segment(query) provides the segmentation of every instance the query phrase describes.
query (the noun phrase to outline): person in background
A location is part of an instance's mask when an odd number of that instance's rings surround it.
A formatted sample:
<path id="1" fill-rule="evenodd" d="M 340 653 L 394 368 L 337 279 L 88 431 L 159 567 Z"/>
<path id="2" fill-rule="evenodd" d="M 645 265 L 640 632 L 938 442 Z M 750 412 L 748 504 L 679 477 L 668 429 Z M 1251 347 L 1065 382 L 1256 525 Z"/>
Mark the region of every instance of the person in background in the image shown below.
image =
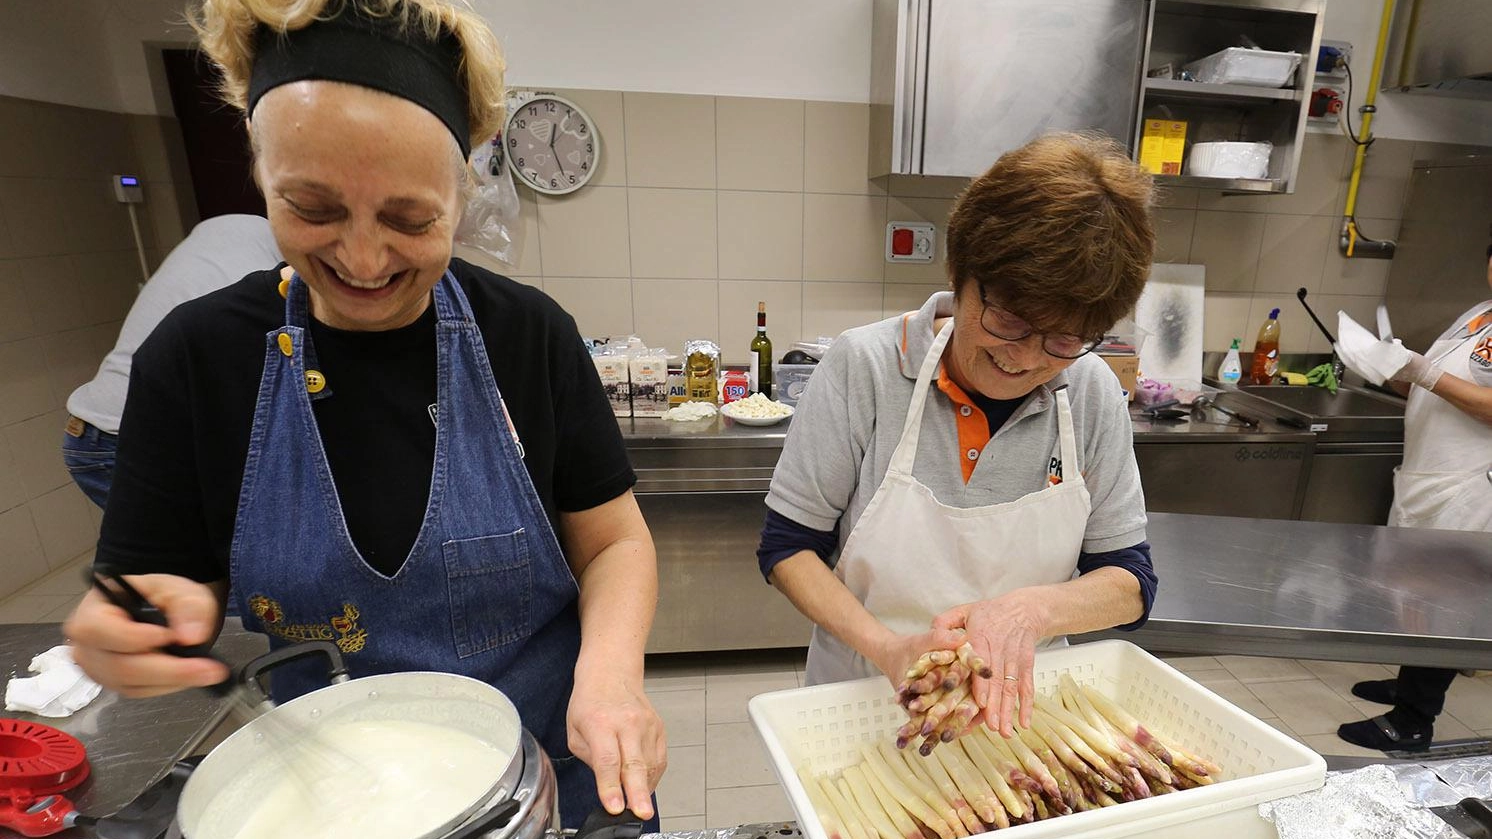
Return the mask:
<path id="1" fill-rule="evenodd" d="M 1389 525 L 1492 533 L 1492 406 L 1492 302 L 1489 298 L 1457 317 L 1423 355 L 1391 343 L 1403 366 L 1389 378 L 1390 386 L 1406 397 L 1404 460 L 1395 474 Z M 1386 714 L 1339 726 L 1339 738 L 1370 750 L 1424 749 L 1432 742 L 1434 721 L 1442 711 L 1456 670 L 1405 665 L 1394 679 L 1362 681 L 1351 687 L 1355 696 L 1392 707 Z M 1341 361 L 1356 372 L 1365 369 L 1360 358 L 1337 345 Z M 1485 282 L 1492 287 L 1492 245 L 1488 245 Z"/>
<path id="2" fill-rule="evenodd" d="M 1108 329 L 1134 308 L 1148 276 L 1154 248 L 1151 179 L 1114 142 L 1058 133 L 1006 154 L 962 193 L 948 221 L 946 263 L 953 290 L 934 293 L 918 311 L 847 331 L 833 342 L 798 407 L 770 486 L 758 557 L 762 574 L 815 623 L 807 664 L 807 682 L 816 684 L 884 674 L 894 685 L 920 653 L 969 641 L 995 674 L 973 686 L 984 722 L 1009 736 L 1017 698 L 1023 724 L 1029 724 L 1035 651 L 1070 633 L 1143 624 L 1157 585 L 1145 539 L 1146 516 L 1125 397 L 1111 369 L 1091 352 Z"/>
<path id="3" fill-rule="evenodd" d="M 77 485 L 101 509 L 105 507 L 114 472 L 120 421 L 124 410 L 133 354 L 158 323 L 176 306 L 236 282 L 251 271 L 273 267 L 282 261 L 266 218 L 235 213 L 203 220 L 175 247 L 141 289 L 124 322 L 114 348 L 105 357 L 93 379 L 77 388 L 66 401 L 69 414 L 62 444 L 63 462 Z"/>
<path id="4" fill-rule="evenodd" d="M 470 151 L 501 128 L 504 107 L 503 60 L 485 20 L 455 0 L 206 0 L 193 12 L 202 50 L 222 71 L 224 99 L 245 114 L 256 183 L 264 195 L 275 239 L 287 263 L 176 307 L 135 354 L 113 482 L 94 562 L 122 574 L 164 613 L 168 627 L 137 623 L 92 591 L 65 624 L 77 663 L 98 683 L 133 697 L 221 683 L 228 669 L 210 658 L 173 658 L 163 647 L 204 643 L 217 636 L 231 583 L 246 628 L 266 634 L 276 649 L 308 636 L 335 640 L 352 676 L 435 670 L 475 678 L 502 690 L 555 765 L 561 823 L 575 829 L 599 806 L 616 815 L 628 808 L 658 828 L 651 794 L 667 764 L 662 723 L 643 691 L 643 654 L 658 599 L 655 549 L 631 489 L 636 479 L 614 417 L 572 317 L 541 292 L 451 256 L 471 184 Z M 272 690 L 281 702 L 325 685 L 325 669 L 276 670 Z"/>

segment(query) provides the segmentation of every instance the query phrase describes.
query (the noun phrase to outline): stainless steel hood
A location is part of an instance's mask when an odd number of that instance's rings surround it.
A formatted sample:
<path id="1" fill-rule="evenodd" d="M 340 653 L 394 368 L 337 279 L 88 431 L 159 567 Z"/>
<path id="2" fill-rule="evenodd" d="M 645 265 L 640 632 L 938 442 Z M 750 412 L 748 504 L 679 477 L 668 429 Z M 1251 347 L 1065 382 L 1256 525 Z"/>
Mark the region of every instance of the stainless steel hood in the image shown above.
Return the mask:
<path id="1" fill-rule="evenodd" d="M 1492 3 L 1487 0 L 1402 0 L 1396 7 L 1383 73 L 1383 89 L 1492 100 Z"/>

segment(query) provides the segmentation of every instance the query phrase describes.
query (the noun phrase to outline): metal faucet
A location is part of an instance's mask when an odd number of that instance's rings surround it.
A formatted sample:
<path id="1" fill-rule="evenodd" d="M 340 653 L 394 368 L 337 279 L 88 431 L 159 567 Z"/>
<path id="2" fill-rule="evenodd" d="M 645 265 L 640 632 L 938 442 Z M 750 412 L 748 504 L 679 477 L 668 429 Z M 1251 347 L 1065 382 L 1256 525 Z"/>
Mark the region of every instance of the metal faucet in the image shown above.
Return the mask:
<path id="1" fill-rule="evenodd" d="M 1343 378 L 1346 371 L 1346 366 L 1341 360 L 1336 350 L 1335 344 L 1332 344 L 1333 349 L 1331 359 L 1331 368 L 1334 376 L 1339 386 L 1344 383 Z"/>

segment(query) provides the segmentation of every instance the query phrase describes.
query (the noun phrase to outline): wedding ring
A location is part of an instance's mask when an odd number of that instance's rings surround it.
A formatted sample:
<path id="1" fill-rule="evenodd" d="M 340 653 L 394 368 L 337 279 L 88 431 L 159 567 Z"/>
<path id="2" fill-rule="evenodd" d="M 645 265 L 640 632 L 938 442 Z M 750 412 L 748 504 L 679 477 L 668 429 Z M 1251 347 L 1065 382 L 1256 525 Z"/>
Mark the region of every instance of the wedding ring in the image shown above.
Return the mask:
<path id="1" fill-rule="evenodd" d="M 1012 675 L 1005 675 L 1003 678 L 1008 681 L 1019 681 L 1019 677 Z"/>

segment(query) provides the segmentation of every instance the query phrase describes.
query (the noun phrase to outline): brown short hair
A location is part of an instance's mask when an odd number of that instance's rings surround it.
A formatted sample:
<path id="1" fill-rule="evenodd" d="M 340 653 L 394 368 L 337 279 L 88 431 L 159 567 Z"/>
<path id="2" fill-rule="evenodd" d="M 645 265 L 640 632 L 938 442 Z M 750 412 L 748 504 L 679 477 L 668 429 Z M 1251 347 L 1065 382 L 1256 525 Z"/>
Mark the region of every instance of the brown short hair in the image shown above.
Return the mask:
<path id="1" fill-rule="evenodd" d="M 1133 310 L 1148 277 L 1154 249 L 1151 209 L 1154 189 L 1151 176 L 1130 160 L 1123 146 L 1097 135 L 1061 133 L 1044 136 L 1001 156 L 989 171 L 972 182 L 958 199 L 948 221 L 946 263 L 955 292 L 963 294 L 973 282 L 982 285 L 991 300 L 999 301 L 1039 330 L 1068 332 L 1096 338 Z"/>

